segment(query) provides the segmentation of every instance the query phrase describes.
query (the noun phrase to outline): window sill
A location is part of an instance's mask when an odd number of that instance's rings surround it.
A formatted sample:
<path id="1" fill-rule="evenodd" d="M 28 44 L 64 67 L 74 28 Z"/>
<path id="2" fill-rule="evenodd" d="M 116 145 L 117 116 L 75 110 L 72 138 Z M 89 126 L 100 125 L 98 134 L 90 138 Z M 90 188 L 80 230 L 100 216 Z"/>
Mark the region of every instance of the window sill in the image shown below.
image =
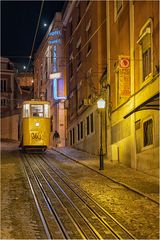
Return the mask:
<path id="1" fill-rule="evenodd" d="M 92 50 L 91 48 L 88 53 L 87 51 L 86 57 L 87 57 L 91 54 Z"/>
<path id="2" fill-rule="evenodd" d="M 92 131 L 94 132 L 87 134 L 89 135 L 86 134 L 87 139 L 91 138 L 94 134 L 95 136 L 95 131 Z"/>
<path id="3" fill-rule="evenodd" d="M 82 63 L 80 63 L 80 64 L 77 68 L 77 72 L 78 72 L 82 65 Z"/>
<path id="4" fill-rule="evenodd" d="M 147 75 L 141 85 L 141 87 L 142 87 L 152 80 L 153 78 L 153 73 L 149 73 L 151 74 Z"/>
<path id="5" fill-rule="evenodd" d="M 152 144 L 141 148 L 141 152 L 148 150 L 154 147 L 154 145 Z"/>
<path id="6" fill-rule="evenodd" d="M 86 12 L 87 12 L 91 5 L 91 1 L 90 1 L 87 6 L 86 8 Z"/>
<path id="7" fill-rule="evenodd" d="M 73 80 L 73 76 L 72 76 L 69 81 L 71 82 Z"/>

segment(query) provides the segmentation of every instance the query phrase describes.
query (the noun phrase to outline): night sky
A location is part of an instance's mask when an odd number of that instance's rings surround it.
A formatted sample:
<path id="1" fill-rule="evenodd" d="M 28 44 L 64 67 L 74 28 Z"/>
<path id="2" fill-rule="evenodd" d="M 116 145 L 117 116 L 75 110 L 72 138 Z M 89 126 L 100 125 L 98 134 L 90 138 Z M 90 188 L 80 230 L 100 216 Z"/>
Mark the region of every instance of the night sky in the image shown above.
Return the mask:
<path id="1" fill-rule="evenodd" d="M 29 57 L 31 53 L 33 43 L 40 12 L 42 1 L 1 1 L 1 56 L 9 58 L 21 72 L 23 65 L 27 65 L 29 61 Z M 64 1 L 47 1 L 45 0 L 43 6 L 42 13 L 37 34 L 35 43 L 34 47 L 33 56 L 40 44 L 49 26 L 53 19 L 55 12 L 62 10 L 64 5 Z M 47 22 L 48 26 L 46 28 L 42 25 Z M 33 60 L 32 58 L 31 65 L 32 65 Z"/>

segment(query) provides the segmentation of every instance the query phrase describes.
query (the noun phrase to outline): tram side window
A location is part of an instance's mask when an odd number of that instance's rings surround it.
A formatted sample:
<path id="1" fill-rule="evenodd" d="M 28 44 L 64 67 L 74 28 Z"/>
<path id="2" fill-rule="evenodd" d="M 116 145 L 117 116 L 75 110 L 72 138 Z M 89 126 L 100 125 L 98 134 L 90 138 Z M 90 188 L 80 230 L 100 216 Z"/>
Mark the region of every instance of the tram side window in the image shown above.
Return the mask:
<path id="1" fill-rule="evenodd" d="M 49 105 L 48 104 L 44 104 L 44 117 L 49 118 L 50 117 L 49 114 L 50 116 L 49 111 Z"/>
<path id="2" fill-rule="evenodd" d="M 29 113 L 29 104 L 24 104 L 23 107 L 23 117 L 29 117 L 30 116 Z"/>
<path id="3" fill-rule="evenodd" d="M 43 105 L 38 105 L 34 104 L 36 105 L 31 105 L 31 117 L 43 117 L 44 116 L 43 111 Z"/>

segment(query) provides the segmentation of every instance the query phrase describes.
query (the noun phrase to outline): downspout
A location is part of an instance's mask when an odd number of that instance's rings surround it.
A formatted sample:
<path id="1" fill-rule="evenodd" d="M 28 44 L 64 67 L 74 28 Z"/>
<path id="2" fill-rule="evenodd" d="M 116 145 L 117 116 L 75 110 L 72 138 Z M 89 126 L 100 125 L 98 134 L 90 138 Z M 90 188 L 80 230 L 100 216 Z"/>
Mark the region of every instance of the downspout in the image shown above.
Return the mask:
<path id="1" fill-rule="evenodd" d="M 134 94 L 135 90 L 135 80 L 134 63 L 135 59 L 134 56 L 135 51 L 134 46 L 134 1 L 132 0 L 129 2 L 130 16 L 130 71 L 131 89 L 131 95 Z M 131 116 L 131 167 L 137 169 L 136 152 L 136 144 L 135 127 L 135 114 L 134 112 Z M 133 103 L 135 109 L 135 95 L 133 98 Z"/>
<path id="2" fill-rule="evenodd" d="M 106 145 L 107 159 L 110 160 L 111 160 L 111 119 L 109 117 L 110 103 L 111 99 L 110 98 L 110 91 L 111 91 L 110 87 L 108 88 L 107 89 L 107 100 L 106 107 L 107 111 L 106 116 Z M 106 32 L 107 36 L 106 37 L 107 45 L 106 49 L 107 53 L 106 52 L 107 58 L 107 83 L 109 87 L 110 85 L 110 10 L 109 12 L 110 1 L 106 1 Z"/>

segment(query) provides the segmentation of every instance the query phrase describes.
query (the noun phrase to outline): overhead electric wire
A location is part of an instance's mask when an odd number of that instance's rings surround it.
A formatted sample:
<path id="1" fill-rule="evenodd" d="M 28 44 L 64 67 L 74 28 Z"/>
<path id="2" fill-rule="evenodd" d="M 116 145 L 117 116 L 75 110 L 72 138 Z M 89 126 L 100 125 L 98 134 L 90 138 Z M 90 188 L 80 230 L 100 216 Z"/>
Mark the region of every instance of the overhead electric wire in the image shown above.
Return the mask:
<path id="1" fill-rule="evenodd" d="M 41 17 L 44 3 L 44 0 L 42 0 L 41 7 L 38 20 L 35 33 L 33 42 L 30 55 L 29 58 L 29 60 L 26 70 L 27 73 L 30 64 L 33 52 L 36 39 L 38 30 Z"/>
<path id="2" fill-rule="evenodd" d="M 28 63 L 26 68 L 25 75 L 26 77 L 29 68 L 33 53 L 34 48 L 37 35 L 39 26 L 42 13 L 44 2 L 44 0 L 42 0 L 40 11 L 37 24 L 36 29 L 34 36 L 34 37 L 31 50 Z"/>

